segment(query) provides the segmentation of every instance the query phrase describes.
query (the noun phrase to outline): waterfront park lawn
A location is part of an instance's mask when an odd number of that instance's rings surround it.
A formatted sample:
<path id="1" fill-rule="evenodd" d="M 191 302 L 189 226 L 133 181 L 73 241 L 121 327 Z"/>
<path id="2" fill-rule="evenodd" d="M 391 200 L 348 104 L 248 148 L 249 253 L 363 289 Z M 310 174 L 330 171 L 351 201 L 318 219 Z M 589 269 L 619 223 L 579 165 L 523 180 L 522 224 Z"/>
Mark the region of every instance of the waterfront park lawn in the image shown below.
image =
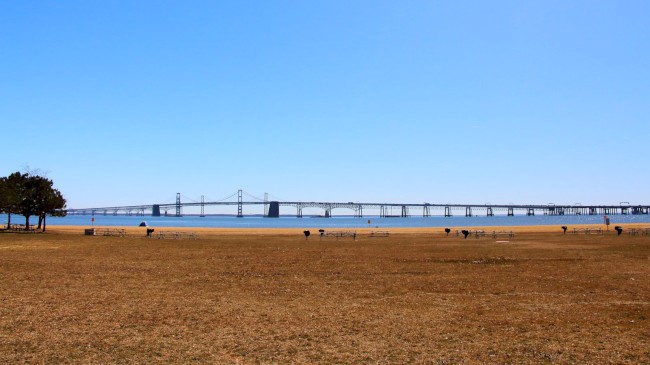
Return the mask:
<path id="1" fill-rule="evenodd" d="M 0 233 L 0 363 L 211 363 L 325 363 L 440 364 L 463 363 L 650 363 L 650 235 L 629 235 L 630 226 L 619 236 L 612 229 L 601 234 L 563 233 L 559 227 L 514 227 L 514 237 L 486 235 L 479 238 L 445 235 L 442 229 L 389 229 L 389 235 L 370 236 L 370 230 L 357 230 L 357 237 L 320 236 L 315 228 L 307 240 L 301 229 L 287 230 L 259 229 L 242 230 L 188 229 L 198 233 L 198 239 L 167 239 L 145 238 L 145 228 L 128 228 L 126 237 L 83 236 L 84 227 L 49 227 L 46 234 Z"/>

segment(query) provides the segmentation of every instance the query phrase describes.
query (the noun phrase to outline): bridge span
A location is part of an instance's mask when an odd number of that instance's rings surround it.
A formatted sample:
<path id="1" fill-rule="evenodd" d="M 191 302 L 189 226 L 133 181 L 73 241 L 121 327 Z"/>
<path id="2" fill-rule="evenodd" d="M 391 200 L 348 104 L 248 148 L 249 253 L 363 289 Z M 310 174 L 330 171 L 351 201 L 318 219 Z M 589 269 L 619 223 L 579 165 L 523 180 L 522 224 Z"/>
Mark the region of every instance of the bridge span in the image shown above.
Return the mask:
<path id="1" fill-rule="evenodd" d="M 583 205 L 579 204 L 569 205 L 543 204 L 459 204 L 423 203 L 379 203 L 365 202 L 271 201 L 259 199 L 249 195 L 249 200 L 244 200 L 242 189 L 228 198 L 237 196 L 237 200 L 227 201 L 206 201 L 202 198 L 199 202 L 182 202 L 180 192 L 176 197 L 176 202 L 155 204 L 88 208 L 75 208 L 67 209 L 68 214 L 77 215 L 135 215 L 168 216 L 179 217 L 183 216 L 183 208 L 200 207 L 200 213 L 191 215 L 205 216 L 205 207 L 214 206 L 237 206 L 236 217 L 244 217 L 244 206 L 263 206 L 264 217 L 280 217 L 280 207 L 291 207 L 294 213 L 281 215 L 294 215 L 298 217 L 303 217 L 303 210 L 307 208 L 314 208 L 319 209 L 323 212 L 322 217 L 332 217 L 335 209 L 339 210 L 344 209 L 356 217 L 362 217 L 370 211 L 378 212 L 379 217 L 442 216 L 447 217 L 460 215 L 468 217 L 480 215 L 491 216 L 498 214 L 510 216 L 519 215 L 533 216 L 537 214 L 550 215 L 605 215 L 650 214 L 650 205 L 631 205 L 627 203 L 622 203 L 618 205 Z"/>

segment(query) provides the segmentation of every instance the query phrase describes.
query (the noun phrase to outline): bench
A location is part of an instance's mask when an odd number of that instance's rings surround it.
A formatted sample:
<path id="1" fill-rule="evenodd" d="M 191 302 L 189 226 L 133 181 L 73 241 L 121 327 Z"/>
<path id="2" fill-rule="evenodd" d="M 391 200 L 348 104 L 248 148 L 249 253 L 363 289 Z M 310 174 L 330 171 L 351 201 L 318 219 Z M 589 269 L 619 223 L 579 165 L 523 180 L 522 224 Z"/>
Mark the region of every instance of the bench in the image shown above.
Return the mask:
<path id="1" fill-rule="evenodd" d="M 158 240 L 159 239 L 197 239 L 198 235 L 194 232 L 172 231 L 159 231 L 157 235 Z"/>
<path id="2" fill-rule="evenodd" d="M 602 234 L 603 232 L 601 228 L 574 228 L 573 230 L 573 234 L 580 234 L 578 233 L 587 234 Z"/>
<path id="3" fill-rule="evenodd" d="M 373 238 L 374 237 L 389 237 L 389 231 L 383 230 L 379 230 L 375 231 L 371 231 L 369 237 Z"/>

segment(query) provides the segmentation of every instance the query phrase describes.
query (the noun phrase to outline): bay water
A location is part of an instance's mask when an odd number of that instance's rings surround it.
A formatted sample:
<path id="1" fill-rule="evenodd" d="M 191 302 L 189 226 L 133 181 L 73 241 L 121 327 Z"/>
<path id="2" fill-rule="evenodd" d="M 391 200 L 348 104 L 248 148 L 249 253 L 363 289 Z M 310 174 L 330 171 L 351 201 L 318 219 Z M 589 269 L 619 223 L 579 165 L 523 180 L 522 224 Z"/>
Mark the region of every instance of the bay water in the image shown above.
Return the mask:
<path id="1" fill-rule="evenodd" d="M 47 225 L 104 226 L 137 226 L 144 221 L 151 227 L 212 227 L 235 228 L 378 228 L 405 227 L 429 227 L 520 226 L 551 225 L 564 226 L 594 224 L 604 224 L 604 217 L 600 215 L 544 215 L 528 216 L 524 215 L 506 216 L 497 215 L 493 216 L 454 216 L 450 217 L 438 216 L 425 217 L 419 216 L 403 217 L 393 217 L 365 216 L 361 218 L 349 216 L 334 216 L 330 218 L 312 217 L 306 217 L 300 218 L 285 216 L 278 218 L 267 218 L 260 216 L 245 216 L 240 218 L 233 216 L 184 216 L 180 217 L 170 216 L 154 217 L 150 216 L 100 215 L 71 215 L 64 217 L 47 217 Z M 650 224 L 650 215 L 609 215 L 611 226 L 622 223 Z M 13 215 L 11 223 L 24 223 L 24 217 Z M 6 215 L 0 215 L 0 225 L 7 220 Z M 31 224 L 36 223 L 38 218 L 32 217 Z"/>

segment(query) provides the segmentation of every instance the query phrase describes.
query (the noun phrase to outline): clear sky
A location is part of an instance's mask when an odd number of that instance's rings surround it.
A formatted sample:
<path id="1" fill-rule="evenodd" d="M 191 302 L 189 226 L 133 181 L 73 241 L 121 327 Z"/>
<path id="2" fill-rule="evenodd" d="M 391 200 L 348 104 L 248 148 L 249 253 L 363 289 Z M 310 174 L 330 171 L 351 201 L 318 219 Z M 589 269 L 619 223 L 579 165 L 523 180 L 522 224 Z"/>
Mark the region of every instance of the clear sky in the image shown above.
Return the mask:
<path id="1" fill-rule="evenodd" d="M 251 194 L 284 200 L 431 203 L 471 203 L 642 204 L 649 203 L 650 88 L 650 2 L 617 0 L 461 1 L 33 1 L 0 1 L 0 119 L 2 142 L 0 176 L 29 168 L 44 171 L 65 195 L 71 208 L 168 202 L 179 192 L 197 201 L 201 195 L 217 200 L 242 188 Z"/>

